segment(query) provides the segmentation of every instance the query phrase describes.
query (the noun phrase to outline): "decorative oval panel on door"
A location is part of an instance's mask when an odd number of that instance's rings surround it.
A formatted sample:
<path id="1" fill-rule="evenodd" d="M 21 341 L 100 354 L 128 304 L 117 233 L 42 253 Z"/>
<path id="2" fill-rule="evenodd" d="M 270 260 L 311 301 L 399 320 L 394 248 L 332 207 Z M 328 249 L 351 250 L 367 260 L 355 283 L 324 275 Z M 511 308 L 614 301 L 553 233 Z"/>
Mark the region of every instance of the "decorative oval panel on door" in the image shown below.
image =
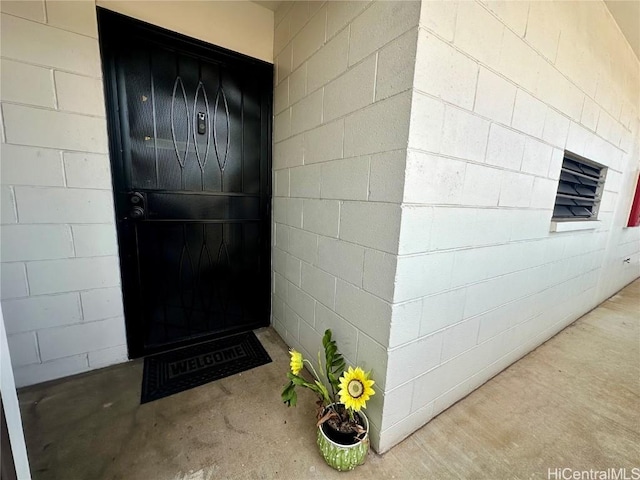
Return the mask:
<path id="1" fill-rule="evenodd" d="M 270 307 L 270 171 L 272 65 L 166 31 L 102 10 L 99 15 L 107 88 L 110 136 L 129 353 L 134 357 L 269 324 Z M 139 198 L 143 213 L 132 217 L 130 198 Z"/>

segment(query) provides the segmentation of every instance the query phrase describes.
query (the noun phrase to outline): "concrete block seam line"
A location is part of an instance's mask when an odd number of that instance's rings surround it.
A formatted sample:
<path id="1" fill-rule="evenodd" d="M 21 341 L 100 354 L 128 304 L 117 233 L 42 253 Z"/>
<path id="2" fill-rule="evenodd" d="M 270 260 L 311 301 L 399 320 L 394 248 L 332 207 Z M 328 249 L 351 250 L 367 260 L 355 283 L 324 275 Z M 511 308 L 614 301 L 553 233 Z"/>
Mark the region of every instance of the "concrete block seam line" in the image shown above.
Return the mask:
<path id="1" fill-rule="evenodd" d="M 338 277 L 334 274 L 327 272 L 318 266 L 316 265 L 312 265 L 316 268 L 326 274 L 332 276 L 348 285 L 361 291 L 388 305 L 390 307 L 394 306 L 399 304 L 393 303 L 367 290 L 363 287 L 355 284 L 342 278 Z M 285 280 L 294 285 L 310 296 L 310 294 L 305 290 L 287 279 Z M 340 315 L 332 307 L 328 306 L 321 302 L 318 302 L 331 309 L 336 315 Z M 334 299 L 337 295 L 337 280 L 335 286 Z M 288 305 L 289 305 L 288 299 L 283 301 Z M 408 303 L 411 301 L 403 302 L 404 303 Z M 319 301 L 318 300 L 314 298 L 315 301 Z"/>
<path id="2" fill-rule="evenodd" d="M 98 41 L 97 37 L 85 34 L 55 25 L 48 23 L 48 14 L 46 6 L 47 2 L 43 2 L 44 4 L 45 21 L 42 22 L 10 13 L 2 12 L 2 15 L 5 15 L 21 19 L 21 20 L 58 30 L 64 31 L 65 32 Z"/>
<path id="3" fill-rule="evenodd" d="M 119 319 L 122 319 L 124 323 L 124 317 L 123 313 L 118 315 L 101 318 L 88 321 L 85 321 L 83 316 L 80 321 L 72 323 L 52 326 L 43 328 L 39 327 L 33 330 L 28 330 L 31 332 L 42 332 L 63 329 L 69 327 L 75 327 L 83 325 L 87 325 Z M 75 292 L 66 292 L 63 294 L 73 293 L 77 293 Z M 28 298 L 34 298 L 32 297 L 25 297 Z"/>
<path id="4" fill-rule="evenodd" d="M 315 17 L 320 15 L 320 12 L 324 12 L 325 16 L 324 27 L 324 33 L 323 40 L 320 46 L 315 50 L 306 58 L 302 62 L 299 66 L 306 62 L 325 45 L 327 44 L 327 9 L 325 5 L 312 15 L 309 15 L 306 22 L 304 24 L 292 37 L 291 34 L 291 26 L 289 26 L 289 41 L 280 49 L 280 53 L 281 52 L 290 45 L 293 50 L 293 43 L 296 39 L 300 39 L 306 32 L 305 31 L 306 27 L 312 22 Z"/>
<path id="5" fill-rule="evenodd" d="M 367 3 L 366 5 L 362 10 L 358 12 L 356 16 L 352 18 L 341 28 L 335 32 L 330 36 L 327 35 L 326 42 L 328 42 L 337 36 L 341 33 L 347 28 L 349 28 L 349 32 L 348 36 L 349 40 L 347 49 L 350 49 L 351 30 L 351 26 L 354 20 L 355 20 L 370 8 L 375 2 L 371 1 L 366 2 L 361 3 Z M 329 16 L 327 11 L 327 33 L 328 31 L 328 18 Z M 331 0 L 326 3 L 331 5 L 332 1 Z"/>
<path id="6" fill-rule="evenodd" d="M 58 154 L 60 158 L 59 159 L 61 166 L 63 182 L 63 187 L 68 188 L 67 175 L 66 168 L 64 160 L 64 152 L 60 149 Z M 56 99 L 56 107 L 57 105 L 57 97 Z"/>
<path id="7" fill-rule="evenodd" d="M 61 152 L 78 153 L 82 154 L 101 155 L 110 155 L 106 152 L 101 152 L 93 150 L 74 150 L 67 148 L 61 149 L 56 147 L 52 147 L 35 145 L 27 145 L 18 143 L 10 142 L 3 141 L 4 144 L 19 147 L 25 147 L 37 149 L 53 150 L 57 150 Z M 66 186 L 66 172 L 62 171 L 65 175 L 65 184 L 63 185 L 52 186 L 46 185 L 27 185 L 17 184 L 14 186 L 25 187 L 31 187 L 50 188 L 54 187 L 63 188 L 68 188 L 90 190 L 103 190 L 101 189 L 92 188 L 70 187 Z M 59 112 L 62 113 L 69 113 L 67 112 Z M 70 114 L 78 115 L 74 113 Z M 100 117 L 93 117 L 96 118 Z"/>
<path id="8" fill-rule="evenodd" d="M 73 233 L 73 230 L 70 224 L 63 224 L 66 228 L 68 237 L 70 241 L 71 245 L 71 249 L 72 257 L 69 258 L 73 258 L 77 257 L 77 253 L 76 249 L 75 240 Z"/>
<path id="9" fill-rule="evenodd" d="M 322 126 L 327 125 L 354 114 L 381 102 L 394 98 L 400 95 L 404 94 L 410 90 L 417 90 L 411 86 L 403 90 L 392 95 L 382 98 L 376 100 L 375 95 L 375 78 L 374 78 L 373 101 L 362 107 L 331 119 L 325 122 L 323 118 L 320 124 L 309 129 L 293 134 L 274 143 L 280 143 L 296 136 L 313 130 Z M 309 91 L 297 101 L 289 105 L 289 109 L 299 105 L 311 96 L 321 90 L 323 90 L 322 104 L 324 105 L 324 90 L 327 86 L 353 71 L 371 59 L 375 54 L 376 58 L 376 67 L 377 65 L 377 57 L 379 51 L 375 51 L 356 63 L 348 67 L 336 77 L 319 86 L 312 91 Z M 437 100 L 441 98 L 431 96 Z"/>
<path id="10" fill-rule="evenodd" d="M 42 355 L 40 345 L 40 340 L 38 334 L 38 330 L 32 330 L 35 339 L 37 352 L 38 357 L 39 361 L 38 363 L 41 364 L 43 363 L 42 359 Z"/>
<path id="11" fill-rule="evenodd" d="M 351 43 L 352 33 L 351 22 L 352 21 L 348 22 L 346 28 L 348 29 L 347 36 L 347 68 L 349 67 L 350 61 Z M 365 8 L 369 8 L 372 2 Z"/>
<path id="12" fill-rule="evenodd" d="M 330 41 L 329 35 L 328 34 L 328 30 L 329 16 L 328 7 L 329 3 L 327 1 L 325 5 L 320 10 L 324 9 L 325 11 L 324 33 L 324 41 L 321 47 L 312 54 L 307 61 L 316 53 Z"/>
<path id="13" fill-rule="evenodd" d="M 317 126 L 312 128 L 314 129 L 322 125 L 324 125 L 329 122 L 325 122 L 325 113 L 324 109 L 325 101 L 325 87 L 328 85 L 323 85 L 321 88 L 321 98 L 320 102 L 321 106 L 320 115 L 320 124 Z M 337 117 L 339 118 L 332 119 L 332 121 L 334 121 L 342 117 Z M 309 95 L 309 94 L 305 97 L 306 99 Z"/>
<path id="14" fill-rule="evenodd" d="M 13 213 L 14 216 L 16 220 L 16 224 L 20 224 L 20 219 L 18 210 L 17 205 L 17 201 L 15 191 L 15 187 L 10 185 L 6 188 L 8 188 L 11 200 L 11 205 Z"/>
<path id="15" fill-rule="evenodd" d="M 426 252 L 398 255 L 398 258 L 422 257 L 428 255 L 434 255 L 444 253 L 449 253 L 459 251 L 472 250 L 480 248 L 486 248 L 504 246 L 521 243 L 544 242 L 548 241 L 550 237 L 536 238 L 517 240 L 479 246 L 469 246 L 438 250 L 431 250 Z M 569 237 L 591 237 L 591 231 L 578 231 L 576 232 L 560 232 L 560 234 Z M 356 243 L 324 235 L 318 234 L 319 237 L 323 237 L 332 240 L 338 240 L 351 245 L 364 248 L 368 248 L 383 253 L 389 253 L 370 247 L 366 247 Z M 556 261 L 550 261 L 539 265 L 511 272 L 512 273 L 546 265 Z M 446 205 L 442 208 L 477 208 L 477 207 Z M 573 256 L 564 258 L 564 260 L 582 255 L 583 254 L 577 253 Z M 333 275 L 316 265 L 312 265 L 330 275 Z M 495 207 L 491 207 L 487 209 L 500 210 L 501 208 Z M 590 253 L 600 250 L 600 249 L 587 252 Z M 523 210 L 518 208 L 512 208 L 518 210 Z"/>
<path id="16" fill-rule="evenodd" d="M 89 323 L 91 322 L 86 322 L 84 308 L 81 293 L 83 292 L 79 291 L 76 291 L 78 292 L 74 292 L 77 296 L 77 305 L 79 310 L 80 316 L 80 322 L 78 323 Z"/>
<path id="17" fill-rule="evenodd" d="M 411 423 L 411 425 L 419 425 L 419 428 L 423 427 L 433 419 L 436 415 L 434 412 L 435 399 L 427 404 L 413 411 L 407 416 L 380 432 L 380 436 L 386 434 L 402 424 L 403 422 L 411 420 L 413 416 L 420 418 L 420 421 Z M 408 430 L 398 436 L 395 436 L 394 445 L 390 446 L 386 445 L 383 451 L 377 453 L 381 454 L 385 454 L 394 446 L 399 444 L 404 440 L 411 436 L 416 430 L 411 426 Z"/>
<path id="18" fill-rule="evenodd" d="M 527 89 L 522 85 L 516 83 L 501 72 L 496 70 L 491 66 L 482 62 L 482 61 L 473 57 L 452 42 L 450 42 L 428 28 L 422 26 L 419 28 L 423 29 L 444 42 L 448 44 L 457 51 L 486 69 L 519 88 L 538 99 L 537 95 Z M 554 66 L 555 65 L 534 49 L 533 49 L 537 54 L 548 62 L 552 68 L 562 75 L 579 91 L 585 96 L 589 98 L 604 111 L 608 111 L 599 104 L 570 79 Z M 550 108 L 552 108 L 560 113 L 564 114 L 560 112 L 553 106 L 543 102 Z M 445 103 L 450 103 L 437 97 L 429 96 L 442 101 Z M 602 137 L 601 138 L 615 146 L 613 143 Z M 521 39 L 532 48 L 524 39 Z M 424 94 L 429 92 L 420 92 Z M 612 116 L 615 122 L 615 117 Z M 414 90 L 420 90 L 414 88 Z"/>
<path id="19" fill-rule="evenodd" d="M 54 67 L 50 65 L 36 63 L 19 58 L 10 57 L 3 54 L 1 58 L 4 59 L 30 66 L 39 67 L 41 68 L 74 75 L 95 80 L 99 80 L 102 81 L 103 79 L 102 75 L 98 76 L 88 75 L 86 73 L 73 71 L 58 67 Z"/>
<path id="20" fill-rule="evenodd" d="M 531 176 L 544 179 L 548 179 L 552 177 L 527 172 L 517 169 L 510 168 L 499 165 L 487 164 L 486 161 L 479 161 L 462 157 L 457 157 L 449 154 L 426 150 L 415 147 L 408 147 L 407 152 L 413 152 L 425 154 L 445 159 L 449 159 L 453 160 L 462 161 L 466 163 L 489 168 L 513 172 L 522 173 Z M 529 136 L 528 134 L 520 132 L 508 126 L 504 126 L 504 127 L 516 132 L 528 138 L 530 138 L 547 145 L 553 148 L 557 148 L 552 145 L 536 137 Z M 416 203 L 403 202 L 403 204 L 414 204 Z M 452 204 L 442 204 L 442 206 L 449 206 Z M 503 126 L 495 122 L 491 122 L 497 125 Z M 470 208 L 474 206 L 466 205 Z M 461 205 L 459 206 L 464 207 L 465 205 Z"/>
<path id="21" fill-rule="evenodd" d="M 354 18 L 347 22 L 347 24 L 345 28 L 348 28 L 347 45 L 347 66 L 351 65 L 350 64 L 351 58 L 351 51 L 352 37 L 353 33 L 351 27 L 353 20 L 362 14 L 365 10 L 369 8 L 373 2 L 370 2 L 367 6 L 363 12 L 361 12 Z"/>
<path id="22" fill-rule="evenodd" d="M 18 15 L 14 13 L 2 12 L 0 14 L 5 15 L 16 18 L 33 23 L 44 26 L 48 26 L 47 21 L 46 2 L 43 0 L 42 1 L 44 17 L 44 21 L 40 21 Z M 51 26 L 53 27 L 51 28 L 57 28 L 55 27 Z"/>
<path id="23" fill-rule="evenodd" d="M 530 343 L 537 345 L 522 354 L 521 358 L 540 346 L 558 333 L 556 329 L 558 325 L 564 325 L 561 330 L 567 327 L 593 310 L 606 300 L 582 313 L 568 315 L 548 328 L 539 333 Z M 444 362 L 442 362 L 425 372 L 412 379 L 394 387 L 390 391 L 394 390 L 425 376 L 435 370 L 443 366 L 470 351 L 487 343 L 492 341 L 496 336 L 518 328 L 521 323 L 511 326 L 507 329 L 466 350 L 455 356 L 448 359 Z M 523 345 L 518 345 L 483 369 L 484 370 L 499 362 L 503 358 L 508 356 L 517 350 L 523 347 Z M 386 349 L 391 353 L 400 347 L 395 347 L 392 349 Z M 535 318 L 544 315 L 544 312 L 532 317 Z M 455 388 L 468 380 L 468 378 L 461 382 Z M 415 340 L 407 343 L 414 343 L 419 340 Z M 425 338 L 433 334 L 430 334 L 420 338 Z M 553 332 L 555 329 L 555 332 L 548 336 L 550 331 Z M 504 370 L 499 371 L 494 376 Z M 514 360 L 513 363 L 518 360 Z"/>
<path id="24" fill-rule="evenodd" d="M 415 338 L 400 345 L 397 345 L 393 347 L 387 347 L 387 352 L 390 354 L 396 351 L 404 349 L 408 346 L 414 344 L 425 341 L 427 339 L 434 337 L 441 336 L 444 331 L 451 327 L 447 326 L 433 332 L 429 332 L 428 334 Z M 447 362 L 438 362 L 438 365 L 440 365 Z M 440 352 L 440 358 L 442 353 L 442 349 Z M 462 324 L 463 322 L 457 322 Z M 429 370 L 430 372 L 433 368 Z"/>
<path id="25" fill-rule="evenodd" d="M 429 98 L 440 102 L 447 106 L 490 122 L 491 124 L 495 124 L 527 136 L 550 146 L 554 148 L 558 148 L 558 146 L 550 143 L 544 139 L 530 134 L 514 127 L 510 124 L 508 125 L 480 114 L 472 110 L 465 109 L 456 104 L 437 96 L 432 93 L 421 90 L 413 86 L 413 91 Z M 613 143 L 612 141 L 605 138 L 595 131 L 589 129 L 579 122 L 577 122 L 553 106 L 540 99 L 520 85 L 513 83 L 519 89 L 536 99 L 538 102 L 542 103 L 547 107 L 571 122 L 576 124 L 583 128 L 593 135 L 603 140 L 616 149 L 621 150 L 619 146 Z M 486 66 L 483 66 L 493 73 L 501 76 L 499 73 Z M 511 124 L 513 119 L 513 113 L 515 110 L 515 98 L 512 113 Z M 404 93 L 404 91 L 396 94 L 397 95 Z M 377 102 L 385 100 L 382 99 Z"/>
<path id="26" fill-rule="evenodd" d="M 357 330 L 360 331 L 360 327 L 356 326 L 342 315 L 333 309 L 329 310 L 343 321 L 343 322 Z M 297 316 L 301 318 L 297 311 L 292 308 L 288 301 L 284 301 L 285 305 L 291 309 Z M 369 335 L 366 335 L 369 337 L 375 342 L 381 345 L 379 342 Z M 314 319 L 315 317 L 315 305 L 314 307 Z M 384 302 L 390 305 L 389 303 L 381 299 Z M 370 293 L 363 290 L 362 291 L 366 293 Z M 318 303 L 314 298 L 313 300 Z M 353 286 L 357 289 L 358 287 Z M 323 305 L 326 307 L 326 305 L 322 304 Z M 378 298 L 380 297 L 375 297 Z M 119 317 L 114 317 L 117 318 Z"/>
<path id="27" fill-rule="evenodd" d="M 318 10 L 312 17 L 320 14 L 320 12 L 324 12 L 324 29 L 323 27 L 324 35 L 322 45 L 311 54 L 305 61 L 307 60 L 323 46 L 327 44 L 328 40 L 328 36 L 327 32 L 328 26 L 328 2 L 321 6 Z M 310 22 L 311 20 L 313 18 L 310 18 Z"/>
<path id="28" fill-rule="evenodd" d="M 54 109 L 57 110 L 59 109 L 58 93 L 56 83 L 55 77 L 55 73 L 54 69 L 49 69 L 50 73 L 50 76 L 53 88 L 54 105 Z"/>
<path id="29" fill-rule="evenodd" d="M 381 46 L 375 51 L 366 56 L 354 64 L 350 64 L 347 61 L 347 66 L 346 70 L 336 77 L 327 81 L 328 82 L 322 86 L 325 86 L 366 61 L 373 55 L 377 55 L 380 51 L 392 43 L 400 37 L 416 27 L 411 27 L 390 40 L 386 43 Z M 349 27 L 349 40 L 346 48 L 350 48 L 351 31 L 351 24 L 349 23 L 345 28 Z M 319 52 L 317 49 L 312 56 L 306 59 L 303 63 L 308 62 L 313 56 Z M 316 91 L 322 87 L 319 87 L 311 92 L 307 92 L 307 96 L 308 96 Z M 334 37 L 332 37 L 326 41 L 324 45 L 326 45 Z M 392 98 L 390 97 L 385 97 L 384 99 L 380 99 L 376 101 L 382 101 L 387 98 Z M 374 103 L 376 102 L 374 94 Z M 368 7 L 375 2 L 371 2 L 371 3 Z M 375 95 L 375 88 L 374 93 Z"/>
<path id="30" fill-rule="evenodd" d="M 83 190 L 106 191 L 113 191 L 113 188 L 103 187 L 93 187 L 71 186 L 66 185 L 62 186 L 52 186 L 52 187 L 44 185 L 21 185 L 19 186 L 38 188 L 63 188 L 67 190 Z M 81 152 L 86 153 L 90 154 L 95 152 Z M 66 176 L 66 171 L 64 173 Z M 65 180 L 66 183 L 66 177 Z"/>
<path id="31" fill-rule="evenodd" d="M 112 253 L 108 254 L 102 255 L 78 256 L 74 256 L 55 258 L 47 259 L 31 260 L 27 260 L 21 261 L 27 264 L 40 264 L 48 262 L 57 262 L 66 260 L 71 261 L 78 260 L 78 261 L 94 259 L 103 259 L 106 257 L 120 257 L 117 253 Z M 95 287 L 89 290 L 104 288 L 108 288 L 115 287 L 112 285 L 102 287 Z M 59 293 L 65 293 L 63 292 L 50 293 L 42 294 L 40 295 L 47 295 Z M 71 291 L 81 291 L 76 289 L 75 289 Z M 5 263 L 15 263 L 13 262 L 2 262 Z M 43 224 L 33 224 L 39 226 Z M 26 225 L 25 223 L 20 225 Z"/>
<path id="32" fill-rule="evenodd" d="M 287 11 L 283 13 L 282 17 L 281 17 L 279 22 L 276 25 L 275 20 L 275 13 L 277 12 L 274 12 L 274 28 L 278 26 L 284 21 L 291 10 L 292 6 L 293 6 L 293 2 L 282 2 L 278 8 L 277 10 L 278 10 L 284 6 L 282 5 L 286 5 L 286 7 Z"/>
<path id="33" fill-rule="evenodd" d="M 474 96 L 471 108 L 471 112 L 475 112 L 476 104 L 478 95 L 479 83 L 481 69 L 479 63 L 476 72 L 475 87 L 474 92 Z M 513 112 L 513 107 L 512 110 Z"/>
<path id="34" fill-rule="evenodd" d="M 401 206 L 400 202 L 393 202 L 386 200 L 371 200 L 371 201 L 362 199 L 360 200 L 345 199 L 328 197 L 296 197 L 293 196 L 289 197 L 276 197 L 279 198 L 283 198 L 299 200 L 308 200 L 317 201 L 336 202 L 343 203 L 347 202 L 352 203 L 360 203 L 374 205 Z M 345 159 L 337 159 L 321 162 L 314 163 L 308 165 L 317 165 L 325 163 L 333 162 L 337 160 L 347 160 L 360 157 L 369 156 L 373 154 L 364 154 L 364 155 L 353 157 L 349 157 Z M 39 187 L 35 186 L 32 188 L 64 188 L 62 187 Z M 88 189 L 91 190 L 103 190 L 101 189 Z M 388 153 L 388 151 L 378 153 Z M 298 228 L 294 226 L 290 226 L 293 228 Z M 423 204 L 414 204 L 417 205 L 425 205 Z M 299 167 L 291 167 L 295 169 Z M 484 166 L 486 164 L 479 164 Z M 374 154 L 377 155 L 378 151 Z"/>
<path id="35" fill-rule="evenodd" d="M 89 367 L 88 360 L 88 353 L 84 352 L 80 353 L 63 357 L 55 358 L 44 361 L 37 365 L 46 366 L 60 361 L 76 357 L 84 357 L 84 362 L 86 367 Z M 87 370 L 82 371 L 77 373 L 83 373 Z M 53 379 L 62 378 L 60 377 L 56 377 Z M 22 368 L 21 366 L 17 368 Z M 71 374 L 74 375 L 76 374 Z M 69 375 L 64 375 L 67 376 Z M 47 381 L 49 380 L 44 380 Z"/>
<path id="36" fill-rule="evenodd" d="M 454 247 L 445 249 L 429 250 L 422 252 L 397 255 L 399 259 L 421 258 L 426 256 L 450 253 L 461 251 L 474 250 L 485 248 L 489 248 L 507 246 L 514 244 L 524 243 L 543 242 L 548 241 L 550 237 L 536 237 L 532 238 L 515 240 L 510 240 L 502 242 L 479 245 L 470 245 L 458 247 Z M 451 205 L 437 206 L 443 208 L 467 208 L 477 210 L 506 210 L 506 207 L 478 207 Z M 590 235 L 590 231 L 576 231 L 574 232 L 559 232 L 562 233 L 570 233 L 566 236 L 580 235 L 585 237 Z M 529 211 L 534 209 L 523 209 L 516 207 L 510 207 L 511 210 L 520 210 Z M 425 204 L 418 204 L 419 207 Z M 577 253 L 575 256 L 581 255 Z"/>
<path id="37" fill-rule="evenodd" d="M 309 7 L 310 6 L 306 5 L 307 9 L 305 22 L 300 27 L 299 25 L 298 31 L 293 34 L 291 32 L 291 25 L 289 28 L 289 40 L 292 41 L 304 30 L 307 25 L 311 20 L 311 16 L 309 13 Z M 285 16 L 290 15 L 293 10 L 295 6 L 296 2 L 291 2 L 292 6 L 289 10 Z M 285 46 L 285 47 L 289 44 L 286 44 Z"/>
<path id="38" fill-rule="evenodd" d="M 378 77 L 379 55 L 380 49 L 379 49 L 374 52 L 375 56 L 374 76 L 373 81 L 372 95 L 371 104 L 375 103 L 376 101 L 377 83 Z M 363 61 L 365 60 L 364 58 Z"/>
<path id="39" fill-rule="evenodd" d="M 425 32 L 450 46 L 458 50 L 460 49 L 456 47 L 455 43 L 455 36 L 453 40 L 447 39 L 441 35 L 436 31 L 432 29 L 428 26 L 424 24 L 419 24 L 419 30 L 423 30 Z M 463 52 L 460 52 L 465 54 L 466 57 L 471 58 L 478 63 L 478 60 L 474 58 Z M 457 11 L 456 13 L 456 23 L 457 21 Z M 454 31 L 455 33 L 455 26 Z"/>
<path id="40" fill-rule="evenodd" d="M 518 350 L 522 348 L 522 346 L 518 346 L 510 351 L 478 372 L 463 380 L 453 387 L 437 397 L 430 403 L 434 403 L 439 399 L 445 397 L 455 390 L 463 386 L 471 381 L 475 378 L 479 378 L 483 380 L 478 386 L 469 385 L 470 390 L 463 395 L 460 399 L 465 397 L 488 382 L 510 367 L 508 366 L 502 367 L 500 370 L 488 376 L 483 372 L 492 372 L 495 366 L 500 364 L 503 360 L 511 355 Z M 517 358 L 509 363 L 513 364 L 533 351 L 536 347 L 531 348 L 533 349 L 524 349 L 523 353 Z M 434 413 L 433 418 L 442 412 Z"/>
<path id="41" fill-rule="evenodd" d="M 402 147 L 389 150 L 385 150 L 366 154 L 349 156 L 347 157 L 342 156 L 338 158 L 329 159 L 288 167 L 283 167 L 273 172 L 279 172 L 293 169 L 306 165 L 320 165 L 335 162 L 361 159 L 362 157 L 368 157 L 371 162 L 371 157 L 391 153 L 399 153 L 401 154 L 409 150 L 426 153 L 448 158 L 459 159 L 455 157 L 452 157 L 435 152 L 431 152 L 413 148 Z M 370 201 L 368 200 L 360 200 L 340 199 L 328 197 L 322 197 L 318 199 L 337 200 L 360 201 Z M 372 200 L 369 202 L 382 203 L 401 203 L 399 202 L 393 202 L 386 200 Z M 297 197 L 291 197 L 289 194 L 284 196 L 273 196 L 279 198 L 299 198 Z M 333 121 L 332 121 L 323 125 L 330 125 Z M 344 143 L 344 135 L 343 138 Z"/>
<path id="42" fill-rule="evenodd" d="M 484 150 L 482 158 L 484 159 L 486 166 L 487 156 L 490 142 L 491 134 L 491 125 L 490 123 L 488 131 L 487 129 L 486 141 L 484 146 Z M 519 166 L 518 172 L 521 172 L 520 168 L 521 168 L 522 161 L 521 159 Z M 466 171 L 465 169 L 465 179 L 466 177 Z M 498 200 L 498 207 L 499 205 L 499 198 Z M 501 190 L 500 194 L 501 192 L 502 194 L 502 188 Z M 511 129 L 511 127 L 508 128 Z M 515 103 L 515 98 L 514 101 Z"/>
<path id="43" fill-rule="evenodd" d="M 5 124 L 4 119 L 4 115 L 2 107 L 2 102 L 0 102 L 0 139 L 1 143 L 6 143 Z"/>
<path id="44" fill-rule="evenodd" d="M 545 264 L 524 269 L 473 282 L 439 291 L 425 296 L 420 296 L 392 304 L 394 306 L 399 306 L 414 302 L 421 299 L 428 298 L 479 285 L 511 275 L 521 274 L 521 273 L 555 263 L 560 263 L 565 260 L 561 260 L 556 262 L 552 262 Z M 598 266 L 586 272 L 582 272 L 564 280 L 561 280 L 543 289 L 516 298 L 485 311 L 483 311 L 471 316 L 463 317 L 463 321 L 483 315 L 497 309 L 533 296 L 551 289 L 555 289 L 560 284 L 567 283 L 592 271 L 599 270 L 602 268 Z"/>
<path id="45" fill-rule="evenodd" d="M 337 230 L 337 238 L 344 241 L 345 240 L 341 238 L 341 233 L 340 228 L 342 223 L 341 218 L 342 220 L 342 212 L 344 203 L 341 199 L 338 203 L 337 217 L 338 221 Z M 363 257 L 364 259 L 364 254 Z"/>
<path id="46" fill-rule="evenodd" d="M 116 365 L 130 362 L 131 360 L 128 355 L 128 351 L 125 345 L 118 345 L 116 346 L 110 347 L 103 349 L 93 351 L 88 353 L 88 359 L 89 367 L 93 370 L 100 369 Z M 116 355 L 112 355 L 108 360 L 92 361 L 91 358 L 92 358 L 91 353 L 96 354 L 100 354 L 105 352 L 108 350 L 116 349 L 124 347 L 124 359 L 119 351 Z"/>
<path id="47" fill-rule="evenodd" d="M 526 212 L 537 211 L 542 213 L 547 212 L 551 212 L 551 208 L 537 207 L 509 206 L 503 205 L 471 205 L 459 203 L 450 203 L 444 204 L 434 203 L 425 203 L 407 202 L 402 204 L 402 208 L 409 207 L 420 207 L 443 208 L 457 208 L 506 211 L 520 210 Z M 514 173 L 520 173 L 524 176 L 528 176 L 538 178 L 546 179 L 548 178 L 521 172 L 516 172 Z M 496 166 L 493 170 L 498 170 L 512 172 L 515 172 L 513 170 L 507 170 Z M 493 168 L 484 164 L 480 164 L 470 161 L 467 163 L 473 163 L 480 166 L 486 166 L 489 168 Z M 611 193 L 618 193 L 620 192 L 611 191 Z M 457 247 L 447 250 L 457 249 Z"/>
<path id="48" fill-rule="evenodd" d="M 107 120 L 105 115 L 97 115 L 78 112 L 76 111 L 64 110 L 57 108 L 47 107 L 39 105 L 30 104 L 19 102 L 4 100 L 2 102 L 3 104 L 12 105 L 28 108 L 47 111 L 57 113 L 61 113 L 84 117 Z M 41 147 L 43 148 L 58 149 L 51 147 Z M 21 145 L 24 146 L 32 146 L 37 147 L 34 145 Z M 64 149 L 64 150 L 73 151 L 73 150 Z M 105 124 L 105 130 L 106 128 L 106 122 Z M 57 104 L 57 98 L 56 101 Z"/>
<path id="49" fill-rule="evenodd" d="M 367 156 L 367 178 L 366 182 L 367 188 L 366 201 L 368 202 L 372 200 L 370 200 L 371 194 L 371 171 L 372 159 L 372 155 L 368 155 L 370 156 Z M 402 198 L 404 195 L 404 184 L 403 187 Z M 405 148 L 402 151 L 406 152 Z M 405 164 L 406 166 L 406 162 L 405 160 Z"/>
<path id="50" fill-rule="evenodd" d="M 27 298 L 31 296 L 31 287 L 30 285 L 28 271 L 26 262 L 20 262 L 22 265 L 23 272 L 24 276 L 24 280 L 26 285 L 26 297 L 23 298 Z"/>

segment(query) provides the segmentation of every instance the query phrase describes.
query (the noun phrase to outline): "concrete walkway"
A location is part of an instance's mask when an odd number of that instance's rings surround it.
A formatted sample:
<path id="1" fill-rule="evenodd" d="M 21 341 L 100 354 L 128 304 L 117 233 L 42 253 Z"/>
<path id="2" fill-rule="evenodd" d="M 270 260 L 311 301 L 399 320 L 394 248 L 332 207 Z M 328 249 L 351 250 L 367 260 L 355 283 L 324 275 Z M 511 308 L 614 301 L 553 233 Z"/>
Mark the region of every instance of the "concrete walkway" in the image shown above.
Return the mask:
<path id="1" fill-rule="evenodd" d="M 149 480 L 357 478 L 376 479 L 561 479 L 560 469 L 595 470 L 627 467 L 627 478 L 633 478 L 631 468 L 640 466 L 640 279 L 443 413 L 382 457 L 371 453 L 366 463 L 350 474 L 340 474 L 327 467 L 317 453 L 313 420 L 313 398 L 303 393 L 297 408 L 288 409 L 280 403 L 279 393 L 288 367 L 287 348 L 271 328 L 257 334 L 274 361 L 268 365 L 148 404 L 139 405 L 142 364 L 138 361 L 22 390 L 20 395 L 33 478 L 64 480 L 132 479 Z"/>

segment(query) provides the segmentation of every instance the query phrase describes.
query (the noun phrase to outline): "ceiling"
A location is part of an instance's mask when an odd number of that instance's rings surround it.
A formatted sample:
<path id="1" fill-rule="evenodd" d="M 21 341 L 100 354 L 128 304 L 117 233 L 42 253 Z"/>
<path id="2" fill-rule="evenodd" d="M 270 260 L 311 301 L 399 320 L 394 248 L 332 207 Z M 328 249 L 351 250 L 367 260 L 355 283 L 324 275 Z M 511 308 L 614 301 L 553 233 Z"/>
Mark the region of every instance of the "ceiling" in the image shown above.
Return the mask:
<path id="1" fill-rule="evenodd" d="M 253 2 L 258 4 L 266 8 L 275 12 L 279 6 L 284 2 L 282 1 L 281 1 L 259 0 L 253 0 Z"/>
<path id="2" fill-rule="evenodd" d="M 605 0 L 606 5 L 619 26 L 622 32 L 631 46 L 637 58 L 640 59 L 640 0 Z"/>
<path id="3" fill-rule="evenodd" d="M 640 59 L 640 0 L 604 0 L 605 3 L 623 34 L 626 38 L 635 53 L 636 57 Z M 275 12 L 279 6 L 283 3 L 283 1 L 259 0 L 252 0 L 256 3 Z"/>

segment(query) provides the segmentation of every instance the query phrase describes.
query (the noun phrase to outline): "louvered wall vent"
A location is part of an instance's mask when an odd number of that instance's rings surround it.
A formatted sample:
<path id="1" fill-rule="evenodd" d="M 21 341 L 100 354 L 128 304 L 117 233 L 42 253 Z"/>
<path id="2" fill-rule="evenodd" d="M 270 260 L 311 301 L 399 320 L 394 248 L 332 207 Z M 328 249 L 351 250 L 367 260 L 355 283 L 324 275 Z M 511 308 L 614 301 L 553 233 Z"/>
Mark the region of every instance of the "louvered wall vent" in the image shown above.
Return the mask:
<path id="1" fill-rule="evenodd" d="M 553 213 L 553 220 L 558 221 L 583 220 L 596 220 L 599 206 L 606 173 L 606 168 L 596 163 L 572 153 L 565 151 Z"/>

